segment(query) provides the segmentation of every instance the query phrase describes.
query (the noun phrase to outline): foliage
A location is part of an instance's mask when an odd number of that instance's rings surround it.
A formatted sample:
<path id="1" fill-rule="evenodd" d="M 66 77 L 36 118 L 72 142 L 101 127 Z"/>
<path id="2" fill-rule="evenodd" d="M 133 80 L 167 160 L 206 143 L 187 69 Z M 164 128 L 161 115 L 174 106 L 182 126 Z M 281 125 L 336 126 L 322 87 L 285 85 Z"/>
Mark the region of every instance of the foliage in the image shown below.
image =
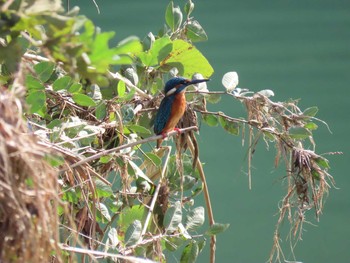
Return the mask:
<path id="1" fill-rule="evenodd" d="M 176 138 L 176 154 L 172 154 L 171 147 L 154 150 L 148 142 L 158 139 L 151 133 L 152 119 L 162 96 L 161 91 L 166 80 L 175 75 L 209 77 L 214 73 L 211 65 L 193 43 L 207 40 L 207 36 L 200 23 L 191 16 L 195 4 L 190 0 L 185 5 L 183 11 L 171 1 L 165 11 L 165 27 L 157 36 L 150 32 L 142 42 L 135 36 L 120 41 L 116 47 L 109 47 L 109 42 L 114 36 L 114 32 L 102 32 L 87 18 L 79 14 L 77 7 L 65 13 L 59 0 L 47 0 L 33 1 L 4 1 L 1 14 L 0 57 L 0 85 L 12 91 L 22 91 L 25 95 L 26 118 L 29 128 L 47 148 L 53 149 L 55 154 L 46 155 L 46 160 L 57 170 L 60 201 L 57 211 L 60 223 L 60 248 L 70 253 L 55 251 L 57 261 L 75 257 L 74 252 L 107 257 L 111 261 L 123 258 L 143 262 L 133 256 L 165 262 L 164 250 L 172 252 L 182 249 L 180 262 L 195 262 L 209 237 L 211 241 L 211 263 L 214 259 L 215 235 L 227 229 L 228 224 L 215 223 L 212 213 L 203 170 L 198 154 L 198 147 L 194 133 L 191 129 Z M 317 107 L 311 107 L 303 111 L 297 107 L 297 101 L 273 102 L 269 97 L 273 95 L 272 91 L 251 92 L 237 88 L 239 76 L 235 73 L 227 73 L 223 80 L 226 92 L 209 92 L 205 84 L 189 88 L 188 97 L 190 103 L 183 118 L 179 124 L 180 128 L 197 126 L 197 115 L 210 126 L 214 127 L 219 125 L 230 134 L 248 136 L 249 145 L 248 164 L 250 174 L 251 159 L 258 141 L 263 138 L 267 146 L 274 143 L 276 150 L 275 166 L 283 159 L 287 168 L 288 190 L 281 207 L 270 261 L 280 260 L 279 226 L 286 214 L 298 240 L 307 210 L 314 208 L 318 217 L 322 210 L 324 195 L 328 190 L 332 178 L 328 173 L 329 165 L 327 159 L 315 152 L 315 143 L 312 136 L 317 127 Z M 248 118 L 234 118 L 222 112 L 211 112 L 206 109 L 206 102 L 217 103 L 221 96 L 228 96 L 246 106 Z M 203 193 L 206 201 L 206 208 L 195 205 L 196 197 Z M 209 226 L 205 225 L 205 210 L 208 214 Z"/>

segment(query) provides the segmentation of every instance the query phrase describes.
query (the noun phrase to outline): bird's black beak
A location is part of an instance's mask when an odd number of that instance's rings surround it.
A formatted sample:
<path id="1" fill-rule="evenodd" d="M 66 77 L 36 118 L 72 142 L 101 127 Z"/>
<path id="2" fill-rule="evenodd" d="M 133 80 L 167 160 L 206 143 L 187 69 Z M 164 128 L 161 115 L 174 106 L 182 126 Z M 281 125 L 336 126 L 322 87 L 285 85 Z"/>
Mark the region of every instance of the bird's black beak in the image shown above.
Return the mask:
<path id="1" fill-rule="evenodd" d="M 188 83 L 189 85 L 194 84 L 198 84 L 198 83 L 210 81 L 210 79 L 195 79 L 193 80 L 192 80 Z"/>

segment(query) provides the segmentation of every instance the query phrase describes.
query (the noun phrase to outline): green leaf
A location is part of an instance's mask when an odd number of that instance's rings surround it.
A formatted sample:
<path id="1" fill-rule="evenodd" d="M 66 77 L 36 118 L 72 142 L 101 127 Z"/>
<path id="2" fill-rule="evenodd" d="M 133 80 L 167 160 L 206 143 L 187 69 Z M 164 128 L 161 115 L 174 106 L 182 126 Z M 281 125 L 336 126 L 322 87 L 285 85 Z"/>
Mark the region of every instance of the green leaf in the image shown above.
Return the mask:
<path id="1" fill-rule="evenodd" d="M 128 104 L 124 105 L 121 108 L 122 115 L 123 119 L 123 123 L 127 123 L 131 121 L 134 117 L 134 111 L 132 106 Z"/>
<path id="2" fill-rule="evenodd" d="M 321 177 L 319 173 L 316 169 L 311 169 L 311 173 L 314 178 L 314 179 L 319 180 L 320 180 Z"/>
<path id="3" fill-rule="evenodd" d="M 60 127 L 62 123 L 62 121 L 58 119 L 53 119 L 48 125 L 47 123 L 47 128 L 52 129 L 54 129 L 54 127 Z"/>
<path id="4" fill-rule="evenodd" d="M 155 66 L 157 65 L 163 60 L 167 57 L 172 50 L 172 42 L 169 37 L 170 36 L 163 36 L 163 37 L 156 40 L 154 42 L 150 50 L 143 52 L 142 52 L 138 55 L 141 62 L 146 66 Z"/>
<path id="5" fill-rule="evenodd" d="M 150 152 L 146 152 L 148 153 L 145 153 L 146 157 L 152 161 L 154 165 L 158 167 L 162 164 L 162 160 L 156 155 Z"/>
<path id="6" fill-rule="evenodd" d="M 127 94 L 122 98 L 122 101 L 129 101 L 134 98 L 136 92 L 135 88 L 131 88 L 129 92 L 125 93 Z"/>
<path id="7" fill-rule="evenodd" d="M 199 253 L 201 253 L 201 252 L 205 246 L 206 244 L 206 240 L 204 239 L 200 241 L 198 241 Z"/>
<path id="8" fill-rule="evenodd" d="M 111 155 L 104 155 L 106 156 L 102 156 L 99 160 L 100 163 L 105 164 L 109 162 L 111 159 L 112 161 L 113 156 Z"/>
<path id="9" fill-rule="evenodd" d="M 55 64 L 51 62 L 49 62 L 43 61 L 45 62 L 41 62 L 35 65 L 34 68 L 35 71 L 38 76 L 39 79 L 43 82 L 44 82 L 48 81 L 52 74 L 53 73 Z"/>
<path id="10" fill-rule="evenodd" d="M 192 241 L 187 245 L 186 246 L 183 251 L 181 256 L 180 263 L 194 263 L 197 259 L 199 252 L 199 250 L 198 245 L 196 241 Z"/>
<path id="11" fill-rule="evenodd" d="M 168 209 L 165 214 L 164 219 L 164 226 L 167 232 L 173 232 L 177 230 L 179 225 L 182 221 L 182 211 L 181 204 L 178 200 L 177 202 L 169 208 Z"/>
<path id="12" fill-rule="evenodd" d="M 29 113 L 36 113 L 43 117 L 44 117 L 46 109 L 46 93 L 40 90 L 36 90 L 38 91 L 34 91 L 30 92 L 26 99 L 26 103 L 31 106 L 30 107 Z"/>
<path id="13" fill-rule="evenodd" d="M 152 185 L 148 182 L 144 180 L 140 177 L 136 180 L 136 182 L 137 192 L 144 193 L 151 194 L 152 186 L 154 185 Z"/>
<path id="14" fill-rule="evenodd" d="M 176 189 L 179 190 L 181 189 L 181 185 L 182 183 L 182 188 L 184 191 L 192 189 L 195 184 L 197 183 L 197 179 L 195 177 L 188 175 L 184 175 L 182 179 L 180 176 L 175 177 L 175 181 L 174 184 Z M 191 163 L 191 170 L 193 169 Z"/>
<path id="15" fill-rule="evenodd" d="M 173 10 L 174 6 L 173 1 L 170 1 L 170 2 L 167 7 L 166 10 L 165 16 L 165 20 L 167 24 L 173 32 L 174 26 L 174 17 Z"/>
<path id="16" fill-rule="evenodd" d="M 153 183 L 144 172 L 140 169 L 138 165 L 136 165 L 133 161 L 129 160 L 129 164 L 133 169 L 137 178 L 140 177 L 142 178 L 152 185 L 153 185 Z"/>
<path id="17" fill-rule="evenodd" d="M 72 98 L 74 102 L 81 106 L 96 106 L 96 104 L 93 100 L 93 99 L 86 95 L 84 94 L 76 93 L 72 95 Z"/>
<path id="18" fill-rule="evenodd" d="M 104 120 L 107 114 L 107 109 L 106 105 L 104 101 L 101 101 L 96 107 L 95 111 L 95 115 L 98 120 Z"/>
<path id="19" fill-rule="evenodd" d="M 45 90 L 45 86 L 37 79 L 30 75 L 27 75 L 26 77 L 26 81 L 25 81 L 27 89 L 30 91 L 31 90 Z"/>
<path id="20" fill-rule="evenodd" d="M 263 130 L 263 134 L 265 138 L 266 139 L 272 142 L 275 141 L 275 136 L 274 134 L 270 132 L 265 130 L 264 132 Z"/>
<path id="21" fill-rule="evenodd" d="M 178 248 L 184 244 L 185 240 L 182 236 L 176 237 L 172 237 L 170 236 L 165 239 L 164 238 L 165 244 L 166 249 L 167 249 L 172 252 L 177 250 Z"/>
<path id="22" fill-rule="evenodd" d="M 308 138 L 311 134 L 311 132 L 307 129 L 303 127 L 291 127 L 288 131 L 289 136 L 294 139 L 301 140 Z"/>
<path id="23" fill-rule="evenodd" d="M 45 156 L 45 160 L 53 167 L 58 167 L 64 164 L 65 160 L 62 156 L 58 155 L 48 154 L 46 155 Z"/>
<path id="24" fill-rule="evenodd" d="M 203 225 L 205 220 L 205 212 L 204 207 L 200 206 L 201 207 L 197 207 L 189 211 L 189 212 L 186 216 L 185 224 L 185 228 L 189 230 L 193 230 Z"/>
<path id="25" fill-rule="evenodd" d="M 218 126 L 218 120 L 217 116 L 210 114 L 203 114 L 203 121 L 208 125 L 211 127 L 215 127 Z"/>
<path id="26" fill-rule="evenodd" d="M 97 201 L 96 205 L 97 213 L 96 212 L 97 221 L 102 222 L 104 223 L 105 221 L 109 222 L 111 221 L 111 217 L 109 213 L 108 208 L 102 203 L 98 203 Z"/>
<path id="27" fill-rule="evenodd" d="M 124 77 L 128 79 L 133 85 L 137 85 L 139 82 L 139 78 L 137 74 L 137 70 L 134 67 L 130 66 L 125 69 L 123 73 Z"/>
<path id="28" fill-rule="evenodd" d="M 108 232 L 108 246 L 112 248 L 113 249 L 117 248 L 118 243 L 119 245 L 118 234 L 116 228 L 111 228 Z"/>
<path id="29" fill-rule="evenodd" d="M 211 103 L 214 104 L 218 103 L 221 99 L 221 95 L 219 94 L 211 94 L 208 96 L 206 96 L 206 100 Z"/>
<path id="30" fill-rule="evenodd" d="M 326 158 L 319 156 L 321 157 L 319 157 L 315 159 L 314 159 L 317 164 L 321 167 L 325 169 L 329 169 L 330 167 L 329 162 Z"/>
<path id="31" fill-rule="evenodd" d="M 213 69 L 205 57 L 201 53 L 201 52 L 192 45 L 188 43 L 183 40 L 174 40 L 173 43 L 172 51 L 166 58 L 162 60 L 160 64 L 163 69 L 169 70 L 175 67 L 179 70 L 179 75 L 189 78 L 191 78 L 193 74 L 200 72 L 205 78 L 209 78 L 213 74 L 214 70 Z"/>
<path id="32" fill-rule="evenodd" d="M 78 195 L 75 189 L 74 188 L 70 188 L 66 189 L 64 188 L 62 199 L 63 201 L 67 201 L 71 203 L 76 204 L 78 203 L 79 199 Z"/>
<path id="33" fill-rule="evenodd" d="M 53 90 L 57 91 L 60 90 L 68 90 L 68 89 L 70 86 L 72 79 L 70 76 L 64 76 L 60 78 L 55 80 L 53 84 Z"/>
<path id="34" fill-rule="evenodd" d="M 272 90 L 268 89 L 263 89 L 265 90 L 261 90 L 256 93 L 259 94 L 268 98 L 274 96 L 274 92 Z"/>
<path id="35" fill-rule="evenodd" d="M 93 68 L 94 66 L 94 71 L 101 73 L 105 73 L 108 69 L 110 65 L 130 64 L 134 61 L 128 56 L 120 54 L 128 49 L 128 45 L 126 40 L 126 43 L 122 43 L 120 47 L 113 48 L 109 48 L 109 44 L 108 43 L 110 39 L 114 37 L 115 32 L 104 32 L 96 35 L 96 36 L 91 46 L 91 52 L 89 55 L 89 59 Z"/>
<path id="36" fill-rule="evenodd" d="M 98 179 L 95 180 L 95 185 L 96 191 L 98 198 L 107 197 L 109 197 L 114 194 L 113 193 L 111 186 Z"/>
<path id="37" fill-rule="evenodd" d="M 77 93 L 81 91 L 82 87 L 83 86 L 79 83 L 74 83 L 69 87 L 68 88 L 68 92 L 73 93 Z"/>
<path id="38" fill-rule="evenodd" d="M 305 116 L 314 117 L 317 113 L 318 111 L 318 107 L 314 106 L 315 107 L 311 107 L 304 110 L 303 115 Z"/>
<path id="39" fill-rule="evenodd" d="M 225 130 L 229 133 L 235 135 L 239 135 L 239 124 L 235 122 L 225 118 L 226 117 L 220 116 L 219 117 L 219 121 L 221 125 L 224 129 Z"/>
<path id="40" fill-rule="evenodd" d="M 152 134 L 150 130 L 142 126 L 134 124 L 130 124 L 132 125 L 127 125 L 127 128 L 135 133 L 144 134 Z"/>
<path id="41" fill-rule="evenodd" d="M 119 81 L 117 86 L 117 90 L 119 98 L 123 98 L 125 96 L 126 86 L 124 81 Z"/>
<path id="42" fill-rule="evenodd" d="M 139 220 L 135 220 L 128 228 L 125 234 L 124 243 L 125 241 L 125 246 L 127 247 L 135 245 L 139 240 L 141 236 L 142 226 L 141 222 Z"/>
<path id="43" fill-rule="evenodd" d="M 177 30 L 180 26 L 182 22 L 183 16 L 181 10 L 178 6 L 176 7 L 174 7 L 173 1 L 171 1 L 166 9 L 165 18 L 167 24 L 173 32 Z"/>
<path id="44" fill-rule="evenodd" d="M 230 225 L 231 224 L 226 224 L 216 223 L 211 226 L 210 227 L 206 232 L 206 235 L 212 236 L 225 231 Z"/>
<path id="45" fill-rule="evenodd" d="M 305 123 L 304 128 L 305 128 L 309 130 L 316 130 L 318 127 L 318 125 L 312 122 L 310 122 L 306 124 Z"/>
<path id="46" fill-rule="evenodd" d="M 177 30 L 179 28 L 180 28 L 183 18 L 183 15 L 179 6 L 175 6 L 177 7 L 174 7 L 173 11 L 174 25 L 173 32 Z"/>
<path id="47" fill-rule="evenodd" d="M 186 26 L 186 34 L 189 39 L 193 42 L 205 41 L 208 40 L 208 37 L 206 33 L 198 21 L 194 20 L 191 20 Z"/>
<path id="48" fill-rule="evenodd" d="M 135 206 L 124 208 L 118 219 L 118 220 L 117 224 L 120 229 L 120 231 L 125 232 L 130 225 L 137 219 L 138 220 L 142 220 L 145 211 L 148 211 L 148 209 L 146 210 L 144 206 L 135 205 Z"/>
<path id="49" fill-rule="evenodd" d="M 102 95 L 100 87 L 96 84 L 94 84 L 90 86 L 90 92 L 87 94 L 95 101 L 101 101 L 102 99 Z"/>
<path id="50" fill-rule="evenodd" d="M 188 18 L 192 12 L 194 8 L 194 4 L 191 0 L 187 0 L 189 1 L 185 4 L 184 9 L 184 10 L 187 15 Z"/>
<path id="51" fill-rule="evenodd" d="M 119 42 L 117 46 L 114 51 L 116 55 L 117 54 L 134 54 L 138 53 L 142 51 L 142 45 L 138 37 L 134 36 L 129 36 L 131 37 L 128 37 Z"/>

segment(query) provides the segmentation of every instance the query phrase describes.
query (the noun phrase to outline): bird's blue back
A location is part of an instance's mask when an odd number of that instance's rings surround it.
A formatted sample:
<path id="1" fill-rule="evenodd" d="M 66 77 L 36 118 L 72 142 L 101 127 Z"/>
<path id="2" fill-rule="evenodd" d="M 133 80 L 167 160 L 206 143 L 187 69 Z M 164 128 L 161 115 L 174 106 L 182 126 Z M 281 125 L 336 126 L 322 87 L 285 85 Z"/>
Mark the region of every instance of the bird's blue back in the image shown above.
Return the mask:
<path id="1" fill-rule="evenodd" d="M 155 134 L 160 134 L 163 130 L 164 129 L 169 118 L 170 117 L 172 105 L 175 97 L 173 96 L 168 96 L 163 99 L 161 103 L 157 114 L 155 119 L 154 126 L 154 130 Z"/>

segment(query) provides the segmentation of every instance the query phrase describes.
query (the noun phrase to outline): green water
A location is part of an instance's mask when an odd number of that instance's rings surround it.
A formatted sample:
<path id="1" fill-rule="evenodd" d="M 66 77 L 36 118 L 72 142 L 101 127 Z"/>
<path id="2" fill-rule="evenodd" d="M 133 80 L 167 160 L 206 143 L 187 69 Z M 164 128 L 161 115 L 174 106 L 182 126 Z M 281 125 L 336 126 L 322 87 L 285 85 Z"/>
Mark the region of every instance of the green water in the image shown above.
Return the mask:
<path id="1" fill-rule="evenodd" d="M 349 160 L 350 144 L 348 138 L 349 119 L 350 47 L 350 1 L 279 0 L 265 1 L 204 0 L 195 2 L 196 10 L 193 15 L 198 19 L 208 34 L 210 40 L 196 45 L 208 59 L 216 71 L 209 86 L 210 90 L 222 90 L 221 79 L 225 72 L 234 70 L 239 72 L 241 86 L 255 91 L 268 88 L 274 90 L 276 100 L 284 100 L 290 98 L 301 98 L 301 108 L 317 105 L 319 109 L 318 117 L 326 121 L 332 129 L 332 135 L 321 123 L 315 136 L 318 152 L 343 151 L 343 155 L 329 156 L 332 168 L 331 172 L 336 179 L 338 190 L 332 189 L 326 203 L 323 216 L 317 226 L 306 225 L 303 239 L 295 250 L 298 260 L 309 263 L 318 262 L 350 262 L 350 177 L 346 164 Z M 276 222 L 277 202 L 283 195 L 280 185 L 281 179 L 285 174 L 283 169 L 275 170 L 273 166 L 274 151 L 272 147 L 268 152 L 260 146 L 253 159 L 253 189 L 248 191 L 248 181 L 246 175 L 246 148 L 242 148 L 240 137 L 229 136 L 219 128 L 209 128 L 203 125 L 199 137 L 201 160 L 206 163 L 205 169 L 210 190 L 216 221 L 224 223 L 231 223 L 231 227 L 217 238 L 217 262 L 266 262 L 271 248 L 273 230 Z M 102 13 L 98 15 L 92 1 L 70 1 L 72 5 L 81 5 L 82 12 L 92 19 L 105 31 L 116 31 L 116 42 L 132 34 L 143 38 L 149 31 L 158 32 L 164 21 L 164 11 L 168 1 L 149 0 L 97 1 Z M 244 116 L 243 108 L 238 102 L 225 99 L 221 105 L 210 105 L 211 110 L 221 110 L 233 116 Z M 208 249 L 200 257 L 198 262 L 208 262 Z M 310 211 L 310 221 L 314 222 L 314 213 Z M 288 248 L 288 241 L 283 240 L 283 244 Z M 177 1 L 182 6 L 186 1 Z M 177 262 L 175 258 L 169 262 Z"/>

